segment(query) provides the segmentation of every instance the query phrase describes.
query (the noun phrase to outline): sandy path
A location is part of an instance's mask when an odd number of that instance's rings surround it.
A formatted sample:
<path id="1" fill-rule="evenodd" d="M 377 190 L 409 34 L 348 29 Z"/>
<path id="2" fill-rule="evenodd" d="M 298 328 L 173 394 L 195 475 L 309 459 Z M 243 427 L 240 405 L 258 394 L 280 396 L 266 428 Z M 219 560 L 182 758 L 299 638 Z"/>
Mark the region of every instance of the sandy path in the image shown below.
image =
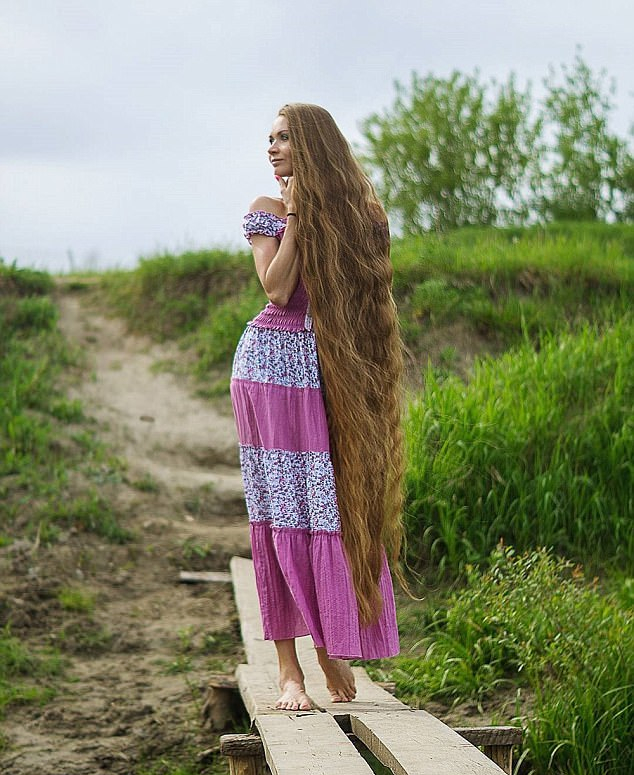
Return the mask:
<path id="1" fill-rule="evenodd" d="M 86 534 L 73 535 L 33 556 L 13 557 L 16 604 L 33 609 L 20 634 L 42 644 L 68 642 L 71 625 L 47 599 L 46 590 L 77 584 L 95 595 L 98 603 L 91 622 L 78 619 L 80 645 L 70 657 L 68 675 L 74 677 L 54 700 L 41 708 L 16 708 L 3 722 L 2 733 L 11 745 L 0 757 L 0 772 L 13 775 L 96 775 L 102 773 L 134 773 L 163 756 L 210 745 L 212 736 L 200 728 L 200 689 L 210 671 L 230 670 L 240 651 L 231 592 L 228 584 L 189 586 L 178 583 L 178 567 L 224 569 L 231 553 L 248 554 L 248 534 L 238 462 L 233 416 L 225 405 L 219 408 L 195 397 L 187 379 L 153 369 L 154 363 L 179 356 L 177 350 L 127 335 L 121 323 L 95 314 L 72 293 L 60 293 L 60 326 L 68 338 L 85 349 L 89 364 L 88 376 L 70 397 L 80 397 L 87 414 L 95 419 L 98 436 L 126 461 L 125 480 L 104 485 L 136 539 L 121 547 Z M 92 633 L 95 647 L 85 647 Z M 130 484 L 141 481 L 144 489 Z"/>

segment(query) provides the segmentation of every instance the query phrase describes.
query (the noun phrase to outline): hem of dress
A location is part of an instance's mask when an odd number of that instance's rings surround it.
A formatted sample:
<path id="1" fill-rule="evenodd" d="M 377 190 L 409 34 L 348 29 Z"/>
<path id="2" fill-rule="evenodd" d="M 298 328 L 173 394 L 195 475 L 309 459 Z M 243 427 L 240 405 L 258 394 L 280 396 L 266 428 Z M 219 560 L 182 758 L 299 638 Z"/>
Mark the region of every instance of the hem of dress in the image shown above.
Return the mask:
<path id="1" fill-rule="evenodd" d="M 303 528 L 272 527 L 269 520 L 250 522 L 250 529 L 257 586 L 260 597 L 264 633 L 267 640 L 283 640 L 290 633 L 310 634 L 316 647 L 324 647 L 330 658 L 371 660 L 392 657 L 400 652 L 391 577 L 385 556 L 379 585 L 383 601 L 383 609 L 377 621 L 369 626 L 360 626 L 358 608 L 347 559 L 340 533 L 326 530 L 316 531 Z"/>
<path id="2" fill-rule="evenodd" d="M 304 533 L 317 536 L 319 535 L 336 536 L 341 537 L 342 533 L 341 530 L 315 529 L 302 527 L 286 526 L 274 526 L 271 524 L 271 520 L 251 520 L 250 525 L 268 525 L 272 533 L 276 535 L 282 532 Z"/>

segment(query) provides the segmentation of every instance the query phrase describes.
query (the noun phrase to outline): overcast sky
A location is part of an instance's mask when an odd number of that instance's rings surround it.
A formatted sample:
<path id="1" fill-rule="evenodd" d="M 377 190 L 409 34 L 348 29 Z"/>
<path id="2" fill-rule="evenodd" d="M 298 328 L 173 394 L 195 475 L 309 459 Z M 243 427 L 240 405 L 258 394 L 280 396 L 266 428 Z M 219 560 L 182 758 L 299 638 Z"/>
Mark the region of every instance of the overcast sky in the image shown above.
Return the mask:
<path id="1" fill-rule="evenodd" d="M 59 271 L 80 268 L 132 266 L 140 255 L 212 246 L 247 247 L 241 235 L 241 218 L 254 196 L 278 191 L 266 155 L 268 131 L 279 106 L 290 101 L 316 102 L 328 108 L 352 143 L 360 143 L 359 121 L 392 105 L 395 79 L 408 84 L 411 72 L 448 76 L 452 70 L 505 80 L 513 70 L 522 86 L 529 79 L 537 92 L 550 64 L 573 63 L 577 44 L 595 74 L 603 68 L 618 82 L 613 129 L 625 137 L 634 119 L 633 0 L 441 0 L 312 0 L 223 0 L 0 0 L 0 255 L 7 261 Z"/>

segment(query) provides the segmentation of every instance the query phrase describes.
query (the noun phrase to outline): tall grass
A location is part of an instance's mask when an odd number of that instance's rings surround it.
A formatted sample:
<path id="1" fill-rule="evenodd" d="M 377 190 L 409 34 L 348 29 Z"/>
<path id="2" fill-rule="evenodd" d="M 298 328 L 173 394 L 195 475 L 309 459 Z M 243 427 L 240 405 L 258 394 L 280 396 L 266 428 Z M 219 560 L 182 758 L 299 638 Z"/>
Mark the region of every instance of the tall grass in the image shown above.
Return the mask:
<path id="1" fill-rule="evenodd" d="M 426 359 L 427 341 L 441 326 L 457 321 L 498 347 L 519 342 L 526 333 L 535 338 L 547 330 L 560 330 L 587 320 L 612 321 L 625 311 L 634 289 L 634 226 L 578 223 L 574 227 L 554 226 L 530 229 L 466 229 L 453 233 L 393 241 L 394 285 L 405 340 L 415 359 Z M 211 250 L 143 258 L 135 271 L 106 273 L 102 281 L 111 305 L 128 320 L 130 327 L 160 339 L 177 338 L 196 352 L 196 370 L 201 376 L 229 363 L 244 325 L 266 302 L 249 253 Z"/>
<path id="2" fill-rule="evenodd" d="M 15 262 L 8 266 L 0 256 L 0 297 L 23 296 L 36 296 L 49 293 L 53 287 L 53 280 L 48 273 L 27 268 L 18 268 Z"/>
<path id="3" fill-rule="evenodd" d="M 541 549 L 518 556 L 508 548 L 495 550 L 485 573 L 469 567 L 465 587 L 451 596 L 444 607 L 435 613 L 413 652 L 383 664 L 396 683 L 398 695 L 417 706 L 431 699 L 482 701 L 502 685 L 527 690 L 534 696 L 531 713 L 521 720 L 526 732 L 523 756 L 533 773 L 565 773 L 569 775 L 630 775 L 634 751 L 634 610 L 620 603 L 618 595 L 602 595 L 595 581 L 586 580 L 580 568 Z"/>
<path id="4" fill-rule="evenodd" d="M 417 352 L 424 347 L 424 335 L 428 330 L 458 320 L 481 335 L 506 345 L 517 343 L 526 333 L 535 338 L 545 331 L 557 331 L 586 320 L 597 321 L 613 320 L 628 309 L 628 301 L 634 294 L 634 226 L 575 223 L 571 226 L 555 225 L 525 229 L 466 229 L 443 235 L 430 234 L 395 242 L 393 249 L 395 272 L 394 284 L 406 343 Z"/>
<path id="5" fill-rule="evenodd" d="M 546 545 L 573 559 L 597 566 L 614 563 L 630 571 L 634 570 L 634 422 L 631 411 L 634 400 L 634 322 L 627 316 L 600 334 L 589 324 L 576 334 L 542 336 L 536 349 L 529 341 L 498 359 L 479 362 L 468 385 L 456 377 L 439 378 L 429 369 L 424 395 L 412 401 L 405 429 L 408 459 L 406 521 L 411 557 L 420 565 L 432 565 L 458 573 L 466 563 L 483 561 L 500 539 L 520 550 Z"/>
<path id="6" fill-rule="evenodd" d="M 138 268 L 132 271 L 115 271 L 104 274 L 103 279 L 109 302 L 116 311 L 128 320 L 133 330 L 149 334 L 159 339 L 176 338 L 189 334 L 202 324 L 207 326 L 217 307 L 233 307 L 254 284 L 254 272 L 250 256 L 243 252 L 232 253 L 224 250 L 205 250 L 196 252 L 187 252 L 177 256 L 166 254 L 141 259 Z"/>

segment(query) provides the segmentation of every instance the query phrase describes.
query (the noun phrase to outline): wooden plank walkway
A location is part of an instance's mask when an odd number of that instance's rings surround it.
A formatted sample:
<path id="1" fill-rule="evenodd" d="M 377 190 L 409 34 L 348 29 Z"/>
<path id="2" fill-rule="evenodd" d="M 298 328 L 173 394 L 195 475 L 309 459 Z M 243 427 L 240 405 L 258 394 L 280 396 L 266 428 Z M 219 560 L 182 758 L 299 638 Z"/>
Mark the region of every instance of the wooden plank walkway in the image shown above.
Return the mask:
<path id="1" fill-rule="evenodd" d="M 350 731 L 385 765 L 398 775 L 499 775 L 505 771 L 458 733 L 427 712 L 413 710 L 371 681 L 364 668 L 354 667 L 358 698 L 349 703 L 332 703 L 317 661 L 311 637 L 300 638 L 297 642 L 299 656 L 306 678 L 306 690 L 317 706 L 314 711 L 280 711 L 273 707 L 278 695 L 277 658 L 273 642 L 264 641 L 252 561 L 234 556 L 230 564 L 243 641 L 248 664 L 239 666 L 236 672 L 239 690 L 254 727 L 260 734 L 266 761 L 273 775 L 295 775 L 299 772 L 311 775 L 369 775 L 372 771 L 345 733 Z"/>

